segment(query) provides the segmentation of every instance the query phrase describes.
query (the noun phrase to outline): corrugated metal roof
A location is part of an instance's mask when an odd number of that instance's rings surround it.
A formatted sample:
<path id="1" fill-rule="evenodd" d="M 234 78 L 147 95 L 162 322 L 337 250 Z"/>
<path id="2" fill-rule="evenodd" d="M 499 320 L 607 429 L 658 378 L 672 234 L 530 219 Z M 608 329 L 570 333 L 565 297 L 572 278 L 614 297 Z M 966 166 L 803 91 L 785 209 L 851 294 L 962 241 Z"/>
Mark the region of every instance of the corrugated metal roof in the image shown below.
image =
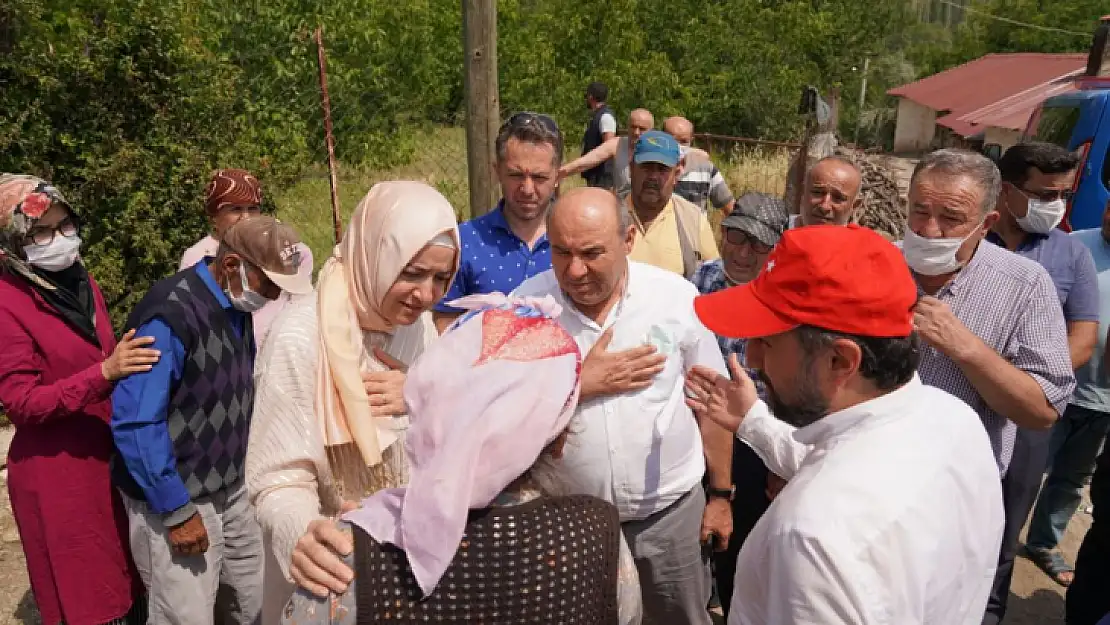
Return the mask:
<path id="1" fill-rule="evenodd" d="M 961 119 L 968 114 L 1064 76 L 1085 68 L 1087 58 L 1086 54 L 1060 54 L 1017 53 L 1013 54 L 991 54 L 945 71 L 888 91 L 889 95 L 906 98 L 938 112 L 937 123 L 966 137 L 981 132 L 982 128 Z"/>
<path id="2" fill-rule="evenodd" d="M 970 112 L 959 117 L 958 121 L 967 123 L 980 128 L 989 126 L 1020 131 L 1025 129 L 1032 114 L 1038 105 L 1048 98 L 1076 90 L 1074 80 L 1083 70 L 1078 70 L 1070 74 L 1038 85 L 992 104 Z"/>

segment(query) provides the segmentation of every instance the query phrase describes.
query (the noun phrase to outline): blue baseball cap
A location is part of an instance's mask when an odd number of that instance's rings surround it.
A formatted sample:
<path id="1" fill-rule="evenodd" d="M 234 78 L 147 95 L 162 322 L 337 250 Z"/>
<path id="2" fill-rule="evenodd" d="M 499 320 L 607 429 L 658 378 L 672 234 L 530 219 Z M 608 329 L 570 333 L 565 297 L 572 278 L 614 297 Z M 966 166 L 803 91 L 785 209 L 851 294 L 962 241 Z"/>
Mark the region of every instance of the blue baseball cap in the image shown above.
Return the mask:
<path id="1" fill-rule="evenodd" d="M 680 146 L 670 134 L 656 130 L 649 130 L 640 137 L 635 146 L 633 159 L 636 164 L 649 163 L 658 163 L 671 168 L 675 167 L 681 158 Z"/>

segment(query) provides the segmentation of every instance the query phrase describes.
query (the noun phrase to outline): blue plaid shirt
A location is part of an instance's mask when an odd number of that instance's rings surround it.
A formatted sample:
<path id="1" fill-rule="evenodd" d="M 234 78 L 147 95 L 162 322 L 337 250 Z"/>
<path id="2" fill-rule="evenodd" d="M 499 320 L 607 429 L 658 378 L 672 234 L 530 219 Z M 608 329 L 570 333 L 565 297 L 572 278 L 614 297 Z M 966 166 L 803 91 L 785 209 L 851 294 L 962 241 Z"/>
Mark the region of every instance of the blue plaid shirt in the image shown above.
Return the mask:
<path id="1" fill-rule="evenodd" d="M 724 272 L 722 259 L 717 259 L 703 264 L 697 269 L 692 279 L 693 283 L 701 294 L 709 294 L 733 286 L 727 279 Z M 746 340 L 722 337 L 718 335 L 716 338 L 723 357 L 727 360 L 731 354 L 736 354 L 740 363 L 746 366 Z M 760 397 L 765 397 L 764 386 L 755 370 L 744 366 L 756 386 Z"/>

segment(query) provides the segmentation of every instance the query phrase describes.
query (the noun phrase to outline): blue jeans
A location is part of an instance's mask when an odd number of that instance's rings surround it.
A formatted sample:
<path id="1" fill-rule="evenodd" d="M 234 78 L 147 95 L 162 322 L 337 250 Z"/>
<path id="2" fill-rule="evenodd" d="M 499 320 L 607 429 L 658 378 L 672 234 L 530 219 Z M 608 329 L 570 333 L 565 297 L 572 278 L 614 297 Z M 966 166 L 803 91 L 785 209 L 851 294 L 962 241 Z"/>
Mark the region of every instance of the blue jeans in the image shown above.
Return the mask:
<path id="1" fill-rule="evenodd" d="M 1068 405 L 1063 415 L 1053 427 L 1050 449 L 1048 475 L 1034 509 L 1028 532 L 1026 544 L 1029 549 L 1052 550 L 1058 545 L 1081 500 L 1081 491 L 1089 483 L 1094 470 L 1095 461 L 1110 428 L 1110 412 L 1097 411 L 1075 405 Z"/>

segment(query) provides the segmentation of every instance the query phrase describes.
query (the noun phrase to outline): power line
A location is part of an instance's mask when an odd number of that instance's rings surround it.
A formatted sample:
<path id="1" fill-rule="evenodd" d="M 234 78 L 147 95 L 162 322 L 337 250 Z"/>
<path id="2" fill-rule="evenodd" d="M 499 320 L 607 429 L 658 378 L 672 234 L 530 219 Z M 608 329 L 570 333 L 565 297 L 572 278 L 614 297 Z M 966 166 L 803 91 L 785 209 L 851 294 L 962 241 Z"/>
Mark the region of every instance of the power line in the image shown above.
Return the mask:
<path id="1" fill-rule="evenodd" d="M 1083 37 L 1090 37 L 1092 33 L 1084 33 L 1023 22 L 1009 18 L 995 15 L 966 6 L 957 3 L 951 0 L 936 0 L 943 4 L 974 14 L 987 18 L 1015 25 L 1049 32 L 1053 32 Z"/>

